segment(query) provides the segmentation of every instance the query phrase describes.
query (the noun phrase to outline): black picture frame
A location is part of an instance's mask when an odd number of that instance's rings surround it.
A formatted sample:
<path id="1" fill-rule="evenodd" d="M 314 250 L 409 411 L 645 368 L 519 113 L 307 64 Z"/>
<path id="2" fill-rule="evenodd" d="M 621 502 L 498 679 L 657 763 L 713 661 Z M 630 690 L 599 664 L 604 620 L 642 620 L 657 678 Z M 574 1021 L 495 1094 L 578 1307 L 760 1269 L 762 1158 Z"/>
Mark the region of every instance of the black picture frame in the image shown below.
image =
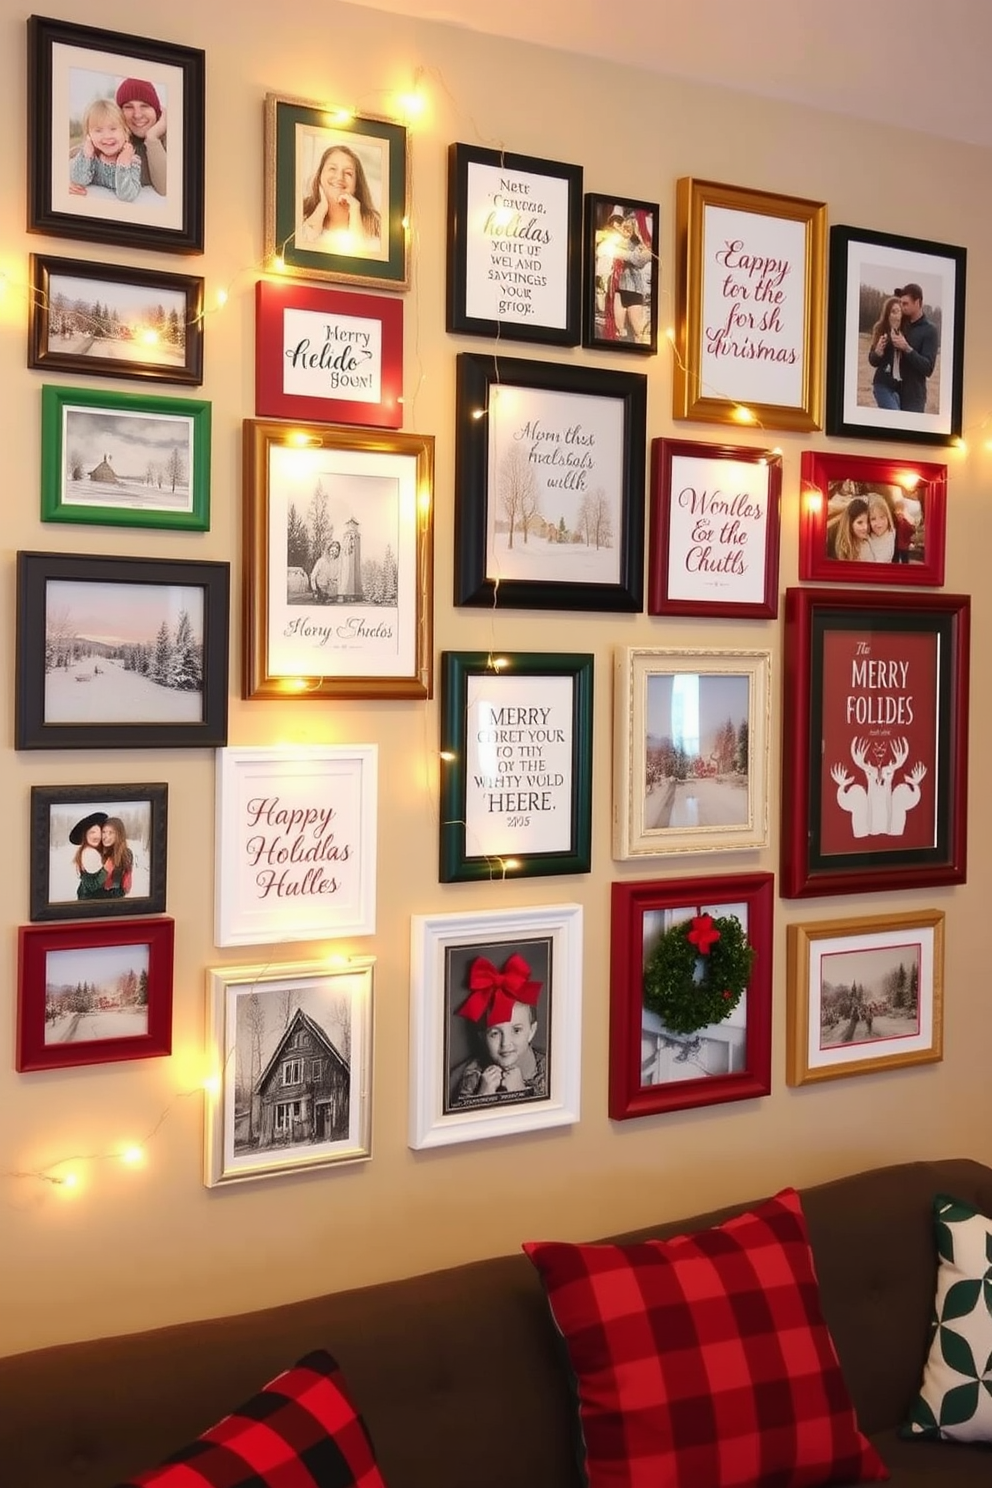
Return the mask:
<path id="1" fill-rule="evenodd" d="M 580 340 L 581 276 L 582 168 L 575 165 L 455 142 L 449 149 L 447 237 L 447 332 L 571 346 Z"/>
<path id="2" fill-rule="evenodd" d="M 457 383 L 454 604 L 537 609 L 640 612 L 643 602 L 647 378 L 641 373 L 464 353 L 457 357 Z M 560 490 L 554 510 L 542 515 L 536 506 L 527 517 L 527 532 L 543 545 L 543 558 L 526 566 L 530 576 L 509 561 L 512 528 L 505 542 L 498 536 L 489 479 L 504 443 L 508 452 L 524 449 L 518 433 L 537 421 L 542 425 L 541 437 L 534 436 L 523 464 L 523 482 L 528 468 L 552 470 L 545 492 Z M 589 399 L 588 417 L 600 421 L 597 429 L 582 427 L 582 399 Z M 593 497 L 601 515 L 594 521 L 585 499 Z"/>
<path id="3" fill-rule="evenodd" d="M 496 663 L 488 653 L 444 652 L 441 659 L 441 757 L 440 882 L 445 882 L 590 872 L 591 863 L 592 721 L 594 657 L 590 654 L 504 653 Z M 500 722 L 503 712 L 513 722 Z"/>
<path id="4" fill-rule="evenodd" d="M 583 329 L 582 346 L 651 357 L 657 353 L 659 277 L 659 204 L 626 197 L 586 193 L 584 210 Z M 621 281 L 625 268 L 633 280 L 625 290 Z M 631 296 L 643 298 L 622 303 Z"/>
<path id="5" fill-rule="evenodd" d="M 175 747 L 222 747 L 227 740 L 230 565 L 226 563 L 20 551 L 17 555 L 15 706 L 15 749 Z M 174 654 L 181 649 L 187 658 L 161 690 L 175 693 L 177 718 L 150 717 L 135 722 L 135 709 L 145 704 L 130 694 L 132 678 L 143 683 L 141 650 L 164 630 L 167 647 Z M 103 587 L 91 637 L 76 631 L 71 604 L 81 586 Z M 56 682 L 65 683 L 71 675 L 82 688 L 77 706 L 56 699 Z M 95 717 L 94 681 L 100 693 L 112 699 L 106 715 Z M 126 618 L 133 632 L 115 637 L 113 626 Z M 184 614 L 190 627 L 182 639 L 178 634 Z M 67 674 L 48 687 L 48 677 L 61 671 Z M 162 712 L 161 698 L 155 697 L 150 711 Z M 195 695 L 199 698 L 199 718 L 194 717 Z M 158 596 L 155 589 L 179 591 Z M 114 585 L 126 592 L 113 597 Z M 65 661 L 48 665 L 61 654 Z M 200 686 L 182 685 L 190 678 Z"/>
<path id="6" fill-rule="evenodd" d="M 200 276 L 173 274 L 115 264 L 32 254 L 30 258 L 30 292 L 28 326 L 28 366 L 41 370 L 199 386 L 203 380 L 203 337 L 204 281 Z"/>
<path id="7" fill-rule="evenodd" d="M 179 253 L 202 253 L 204 224 L 205 59 L 203 50 L 32 15 L 28 20 L 28 110 L 27 133 L 28 189 L 28 230 L 49 235 Z M 166 113 L 173 148 L 159 155 L 165 175 L 165 192 L 144 181 L 149 176 L 147 147 L 142 143 L 141 193 L 136 200 L 120 199 L 111 188 L 90 182 L 82 195 L 70 190 L 69 161 L 81 134 L 82 118 L 73 111 L 99 99 L 116 102 L 116 89 L 136 80 L 159 101 L 159 117 Z M 120 66 L 109 67 L 107 58 L 120 59 Z M 57 162 L 65 161 L 64 179 Z"/>
<path id="8" fill-rule="evenodd" d="M 31 792 L 30 829 L 30 918 L 32 922 L 131 916 L 163 913 L 166 907 L 168 785 L 164 783 L 140 784 L 112 784 L 95 786 L 33 786 Z M 128 843 L 133 856 L 132 881 L 122 897 L 115 897 L 101 885 L 89 896 L 64 897 L 52 892 L 63 880 L 70 889 L 72 848 L 69 821 L 78 826 L 92 814 L 100 827 L 99 816 L 124 819 Z M 147 892 L 139 892 L 147 883 Z"/>
<path id="9" fill-rule="evenodd" d="M 961 436 L 962 420 L 966 272 L 967 252 L 963 247 L 836 224 L 830 230 L 826 434 L 867 439 L 950 445 Z M 931 373 L 925 378 L 925 409 L 877 406 L 875 387 L 878 378 L 882 398 L 905 381 L 902 366 L 895 382 L 884 352 L 874 372 L 868 362 L 873 329 L 896 289 L 915 286 L 923 291 L 923 314 L 932 325 L 937 315 L 938 354 Z M 904 391 L 895 393 L 896 401 L 908 398 Z M 910 397 L 920 391 L 911 384 Z"/>

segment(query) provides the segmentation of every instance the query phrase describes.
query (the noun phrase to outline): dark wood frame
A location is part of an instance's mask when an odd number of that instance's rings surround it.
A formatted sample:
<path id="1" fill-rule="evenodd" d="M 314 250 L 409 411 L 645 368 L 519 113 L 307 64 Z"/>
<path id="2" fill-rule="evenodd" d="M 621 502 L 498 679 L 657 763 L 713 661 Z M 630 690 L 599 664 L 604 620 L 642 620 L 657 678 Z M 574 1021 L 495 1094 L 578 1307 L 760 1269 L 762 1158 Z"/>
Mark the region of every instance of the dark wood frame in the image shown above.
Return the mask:
<path id="1" fill-rule="evenodd" d="M 227 743 L 230 564 L 220 562 L 167 560 L 23 551 L 17 553 L 17 624 L 15 706 L 15 749 L 219 747 Z M 136 723 L 50 724 L 45 721 L 45 649 L 48 582 L 62 580 L 114 584 L 131 583 L 202 588 L 204 596 L 203 653 L 203 717 L 200 723 Z"/>
<path id="2" fill-rule="evenodd" d="M 649 546 L 648 613 L 747 618 L 775 618 L 778 612 L 778 590 L 782 456 L 774 450 L 659 438 L 652 441 L 651 518 L 651 538 Z M 763 561 L 763 593 L 760 601 L 678 598 L 670 597 L 670 573 L 673 464 L 677 458 L 694 458 L 752 464 L 767 470 L 764 556 Z M 702 549 L 715 541 L 717 550 L 714 561 L 733 556 L 733 548 L 719 549 L 719 529 L 707 526 L 711 536 L 697 539 Z M 734 493 L 709 492 L 709 496 L 725 494 L 733 503 Z M 721 518 L 740 526 L 738 518 Z"/>
<path id="3" fill-rule="evenodd" d="M 799 577 L 804 581 L 941 587 L 944 583 L 947 465 L 911 460 L 804 451 L 801 460 L 800 544 Z M 860 483 L 901 487 L 910 495 L 925 486 L 924 520 L 926 537 L 923 563 L 903 565 L 894 562 L 880 564 L 839 560 L 828 555 L 827 542 L 829 483 L 849 479 Z"/>
<path id="4" fill-rule="evenodd" d="M 463 353 L 457 357 L 455 533 L 455 605 L 568 610 L 640 612 L 643 601 L 644 491 L 647 392 L 645 374 L 564 364 Z M 490 390 L 496 385 L 620 400 L 624 414 L 624 436 L 620 475 L 620 575 L 618 583 L 549 582 L 511 579 L 496 581 L 486 575 Z"/>
<path id="5" fill-rule="evenodd" d="M 789 898 L 902 889 L 965 882 L 967 854 L 967 786 L 970 596 L 955 594 L 883 594 L 795 588 L 786 591 L 783 719 L 787 737 L 783 758 L 780 894 Z M 872 632 L 930 635 L 938 642 L 937 695 L 914 701 L 914 716 L 934 721 L 934 752 L 942 767 L 934 789 L 935 843 L 929 847 L 882 849 L 876 844 L 857 852 L 826 854 L 821 849 L 823 774 L 829 768 L 824 737 L 823 652 L 825 634 L 834 629 L 861 638 Z M 868 725 L 858 721 L 850 725 L 852 738 L 868 733 Z"/>
<path id="6" fill-rule="evenodd" d="M 961 436 L 962 424 L 966 270 L 967 249 L 916 238 L 839 225 L 830 228 L 826 434 L 865 439 L 951 445 Z M 946 260 L 952 269 L 954 280 L 949 408 L 945 416 L 894 411 L 884 418 L 880 409 L 876 421 L 866 422 L 845 413 L 845 400 L 850 310 L 850 257 L 852 246 L 858 244 L 892 253 L 907 261 L 893 267 L 893 288 L 924 274 L 923 270 L 909 262 L 913 257 L 932 257 Z M 946 329 L 942 317 L 940 348 L 943 354 Z M 938 417 L 943 427 L 937 428 L 932 421 Z"/>
<path id="7" fill-rule="evenodd" d="M 580 339 L 581 286 L 582 167 L 556 161 L 458 143 L 449 146 L 447 229 L 447 331 L 479 336 L 569 346 L 577 345 Z M 563 324 L 551 325 L 514 319 L 469 315 L 467 304 L 469 289 L 469 256 L 476 228 L 469 220 L 469 172 L 474 165 L 506 171 L 507 177 L 521 173 L 563 180 L 567 186 L 565 264 L 565 315 Z M 529 219 L 539 233 L 544 230 L 542 217 Z M 527 241 L 527 232 L 518 235 L 521 241 Z"/>
<path id="8" fill-rule="evenodd" d="M 203 50 L 31 15 L 28 19 L 28 114 L 27 145 L 28 177 L 28 230 L 63 237 L 182 253 L 197 253 L 203 250 L 204 218 L 205 59 Z M 52 163 L 54 143 L 52 51 L 56 45 L 119 55 L 124 59 L 175 67 L 183 72 L 182 150 L 183 170 L 182 225 L 178 228 L 162 227 L 149 223 L 125 223 L 72 213 L 53 207 Z"/>
<path id="9" fill-rule="evenodd" d="M 121 919 L 101 924 L 75 923 L 60 926 L 22 925 L 18 931 L 18 971 L 16 1069 L 23 1072 L 110 1063 L 170 1055 L 172 1044 L 174 921 L 168 917 L 140 919 Z M 45 1012 L 47 955 L 50 951 L 88 949 L 145 943 L 149 948 L 148 1030 L 144 1035 L 45 1046 Z"/>
<path id="10" fill-rule="evenodd" d="M 618 1120 L 765 1096 L 771 1090 L 771 1010 L 774 878 L 769 872 L 665 881 L 613 882 L 611 898 L 611 956 L 609 1116 Z M 743 902 L 748 907 L 747 939 L 756 953 L 746 993 L 746 1070 L 732 1074 L 708 1076 L 661 1085 L 642 1085 L 640 1077 L 643 1000 L 644 918 L 648 911 Z"/>
<path id="11" fill-rule="evenodd" d="M 42 521 L 87 525 L 103 525 L 166 529 L 203 532 L 210 528 L 211 403 L 201 400 L 48 385 L 42 387 L 41 512 Z M 64 502 L 64 416 L 66 407 L 138 414 L 191 419 L 193 430 L 190 470 L 190 510 L 172 512 L 123 504 L 75 505 Z"/>
<path id="12" fill-rule="evenodd" d="M 592 738 L 593 656 L 520 652 L 501 654 L 498 669 L 488 653 L 444 652 L 441 658 L 441 764 L 440 882 L 590 872 L 591 863 Z M 469 679 L 474 676 L 489 677 L 495 686 L 505 684 L 509 692 L 516 678 L 565 677 L 572 679 L 571 736 L 570 848 L 566 851 L 527 854 L 511 847 L 498 856 L 471 854 L 467 840 L 467 759 L 469 715 L 468 698 Z"/>
<path id="13" fill-rule="evenodd" d="M 584 200 L 583 234 L 584 240 L 583 264 L 583 328 L 582 345 L 590 349 L 615 351 L 644 356 L 657 354 L 658 311 L 660 288 L 660 255 L 659 251 L 660 211 L 659 204 L 625 197 L 587 193 Z M 651 216 L 653 232 L 651 245 L 652 263 L 651 291 L 649 309 L 649 340 L 643 344 L 596 335 L 596 250 L 597 216 L 612 205 L 630 212 L 638 211 Z"/>
<path id="14" fill-rule="evenodd" d="M 45 370 L 170 383 L 198 386 L 203 382 L 203 336 L 204 280 L 199 276 L 171 274 L 119 265 L 33 254 L 30 258 L 30 290 L 28 332 L 28 366 Z M 51 282 L 61 276 L 164 290 L 184 296 L 185 360 L 182 367 L 166 365 L 153 361 L 127 360 L 52 350 L 48 345 L 53 292 Z"/>
<path id="15" fill-rule="evenodd" d="M 164 913 L 166 905 L 168 785 L 164 783 L 144 784 L 112 784 L 95 786 L 34 786 L 31 791 L 30 866 L 30 918 L 32 922 L 60 920 L 123 917 Z M 53 901 L 49 898 L 49 877 L 51 808 L 61 804 L 97 807 L 118 802 L 147 803 L 151 811 L 150 893 L 145 898 L 132 895 L 122 899 Z"/>

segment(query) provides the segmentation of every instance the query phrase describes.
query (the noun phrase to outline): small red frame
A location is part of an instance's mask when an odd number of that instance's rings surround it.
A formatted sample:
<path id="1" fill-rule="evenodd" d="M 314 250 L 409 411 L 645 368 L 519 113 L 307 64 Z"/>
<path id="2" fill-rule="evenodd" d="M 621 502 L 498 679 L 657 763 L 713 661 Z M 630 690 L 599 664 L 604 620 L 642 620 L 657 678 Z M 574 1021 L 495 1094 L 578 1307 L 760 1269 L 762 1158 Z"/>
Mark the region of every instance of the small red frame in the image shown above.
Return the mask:
<path id="1" fill-rule="evenodd" d="M 71 1067 L 169 1055 L 172 1041 L 174 922 L 171 917 L 133 918 L 110 922 L 20 926 L 18 938 L 18 1002 L 16 1068 L 22 1072 Z M 133 972 L 136 979 L 147 975 L 146 1027 L 134 1034 L 97 1036 L 101 1018 L 109 1028 L 119 1028 L 123 1017 L 141 1021 L 140 1006 L 129 997 L 115 1000 L 113 992 L 121 977 Z M 73 985 L 66 997 L 49 999 L 50 976 L 68 975 Z M 48 959 L 52 953 L 73 952 L 64 971 Z M 128 947 L 147 949 L 147 956 L 126 957 Z M 77 1041 L 78 1025 L 86 1018 L 94 1021 Z M 55 1037 L 58 1019 L 70 1019 Z M 57 1002 L 64 1005 L 62 1012 L 55 1012 Z M 74 994 L 80 1005 L 70 1006 Z"/>
<path id="2" fill-rule="evenodd" d="M 842 583 L 940 587 L 944 583 L 947 465 L 932 462 L 805 451 L 801 463 L 800 548 L 800 579 Z M 870 532 L 861 558 L 851 559 L 836 556 L 833 552 L 845 509 L 855 496 L 869 503 L 869 515 L 873 496 L 878 496 L 888 509 L 892 527 L 877 537 Z M 903 502 L 903 519 L 912 522 L 914 531 L 904 559 L 897 559 L 896 502 Z M 890 542 L 894 555 L 887 556 Z"/>
<path id="3" fill-rule="evenodd" d="M 771 1024 L 773 875 L 766 872 L 718 877 L 686 878 L 670 881 L 616 882 L 612 883 L 609 1116 L 617 1120 L 765 1096 L 771 1090 Z M 643 984 L 647 916 L 654 911 L 676 910 L 717 913 L 731 905 L 744 905 L 746 913 L 745 933 L 756 954 L 746 992 L 745 1027 L 732 1061 L 728 1044 L 728 1062 L 737 1063 L 743 1052 L 743 1068 L 656 1083 L 643 1083 L 643 1038 L 665 1041 L 664 1033 L 650 1032 L 644 1023 Z M 671 1035 L 669 1043 L 679 1046 L 671 1062 L 686 1064 L 700 1040 Z"/>
<path id="4" fill-rule="evenodd" d="M 660 438 L 652 441 L 651 522 L 647 613 L 744 618 L 777 617 L 782 454 L 766 449 Z M 746 479 L 735 481 L 733 467 L 748 466 Z"/>
<path id="5" fill-rule="evenodd" d="M 259 280 L 256 286 L 256 416 L 396 429 L 402 427 L 403 329 L 403 301 L 391 297 L 321 288 L 282 281 Z"/>

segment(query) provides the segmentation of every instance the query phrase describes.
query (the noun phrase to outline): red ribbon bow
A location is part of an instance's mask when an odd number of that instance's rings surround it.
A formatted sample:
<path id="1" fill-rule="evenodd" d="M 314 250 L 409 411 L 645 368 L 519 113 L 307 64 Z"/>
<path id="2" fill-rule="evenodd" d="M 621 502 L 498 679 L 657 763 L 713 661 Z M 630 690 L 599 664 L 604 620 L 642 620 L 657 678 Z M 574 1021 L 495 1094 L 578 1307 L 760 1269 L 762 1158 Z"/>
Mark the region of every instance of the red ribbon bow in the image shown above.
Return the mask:
<path id="1" fill-rule="evenodd" d="M 530 980 L 530 967 L 519 954 L 514 953 L 507 960 L 501 972 L 487 958 L 479 957 L 470 965 L 468 981 L 470 992 L 465 1001 L 457 1010 L 458 1014 L 473 1021 L 485 1020 L 486 1027 L 512 1020 L 514 1002 L 536 1006 L 542 983 Z"/>
<path id="2" fill-rule="evenodd" d="M 701 955 L 708 955 L 713 944 L 721 938 L 720 932 L 715 928 L 711 915 L 706 914 L 701 916 L 694 917 L 692 921 L 692 928 L 687 936 L 687 940 L 696 946 Z"/>

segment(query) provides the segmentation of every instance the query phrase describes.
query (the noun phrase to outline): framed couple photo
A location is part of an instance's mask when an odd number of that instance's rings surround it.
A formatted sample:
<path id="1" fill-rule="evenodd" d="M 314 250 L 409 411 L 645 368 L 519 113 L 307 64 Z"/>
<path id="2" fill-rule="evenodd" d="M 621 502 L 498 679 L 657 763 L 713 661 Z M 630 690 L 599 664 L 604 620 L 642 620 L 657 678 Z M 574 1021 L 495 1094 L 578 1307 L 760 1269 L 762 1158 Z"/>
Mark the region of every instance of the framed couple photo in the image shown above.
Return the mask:
<path id="1" fill-rule="evenodd" d="M 29 231 L 181 253 L 202 252 L 204 209 L 204 140 L 205 58 L 202 50 L 34 16 L 28 19 L 28 103 Z"/>
<path id="2" fill-rule="evenodd" d="M 164 783 L 32 787 L 31 798 L 30 913 L 31 921 L 101 918 L 164 912 L 166 906 L 167 816 L 168 785 Z"/>

